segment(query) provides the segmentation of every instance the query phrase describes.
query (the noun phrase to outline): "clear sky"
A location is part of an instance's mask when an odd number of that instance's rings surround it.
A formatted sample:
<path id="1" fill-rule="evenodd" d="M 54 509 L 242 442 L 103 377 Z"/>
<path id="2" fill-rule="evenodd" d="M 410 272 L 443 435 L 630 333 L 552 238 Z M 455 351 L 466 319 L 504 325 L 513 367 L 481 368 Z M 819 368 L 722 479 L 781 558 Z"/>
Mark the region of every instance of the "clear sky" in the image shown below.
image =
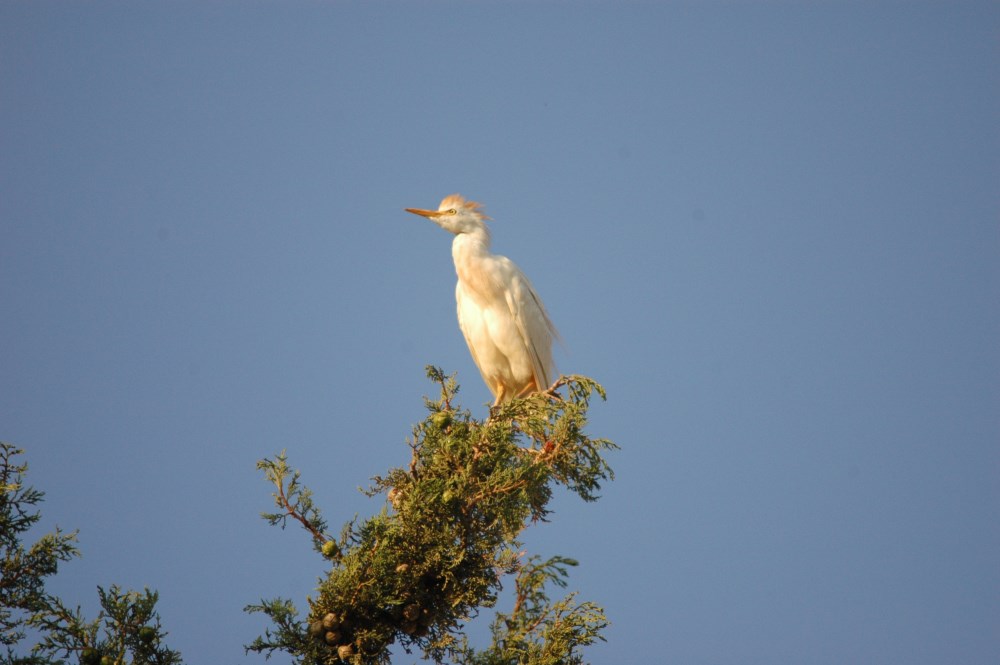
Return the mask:
<path id="1" fill-rule="evenodd" d="M 267 623 L 240 610 L 263 597 L 289 596 L 301 607 L 325 568 L 304 532 L 271 530 L 258 516 L 271 500 L 254 462 L 285 448 L 334 526 L 382 506 L 355 491 L 370 477 L 409 459 L 404 439 L 422 414 L 428 362 L 459 373 L 465 403 L 482 416 L 489 398 L 457 329 L 448 234 L 403 207 L 431 207 L 455 191 L 487 205 L 497 251 L 513 258 L 532 279 L 566 341 L 559 368 L 603 381 L 610 400 L 594 407 L 590 433 L 617 441 L 616 478 L 596 505 L 560 495 L 552 521 L 527 532 L 529 548 L 580 559 L 569 585 L 605 607 L 614 625 L 588 656 L 595 664 L 994 663 L 1000 642 L 1000 4 L 988 2 L 433 3 L 253 2 L 88 3 L 7 1 L 0 14 L 0 438 L 25 448 L 32 483 L 47 492 L 44 525 L 79 529 L 83 558 L 64 567 L 52 588 L 93 615 L 98 584 L 156 588 L 170 643 L 192 663 L 264 662 L 241 650 Z"/>

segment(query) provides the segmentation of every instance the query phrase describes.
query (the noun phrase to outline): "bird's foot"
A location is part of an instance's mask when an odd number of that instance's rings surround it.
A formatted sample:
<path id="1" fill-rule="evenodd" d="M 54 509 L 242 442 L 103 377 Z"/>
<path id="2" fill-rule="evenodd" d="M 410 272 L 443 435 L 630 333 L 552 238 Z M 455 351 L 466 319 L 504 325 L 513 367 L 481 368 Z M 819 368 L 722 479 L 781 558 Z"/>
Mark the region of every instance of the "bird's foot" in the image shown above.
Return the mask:
<path id="1" fill-rule="evenodd" d="M 568 383 L 566 377 L 560 376 L 551 386 L 541 393 L 552 399 L 558 401 L 564 401 L 563 396 L 557 392 L 559 388 Z"/>

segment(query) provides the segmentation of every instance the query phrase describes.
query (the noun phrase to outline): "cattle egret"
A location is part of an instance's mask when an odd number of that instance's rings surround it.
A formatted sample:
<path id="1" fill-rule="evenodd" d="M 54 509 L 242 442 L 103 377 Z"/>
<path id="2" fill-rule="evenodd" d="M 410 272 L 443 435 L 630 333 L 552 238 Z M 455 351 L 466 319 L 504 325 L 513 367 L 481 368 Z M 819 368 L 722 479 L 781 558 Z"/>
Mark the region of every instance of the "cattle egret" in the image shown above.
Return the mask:
<path id="1" fill-rule="evenodd" d="M 406 208 L 407 212 L 426 217 L 454 235 L 452 254 L 458 279 L 456 289 L 458 322 L 474 361 L 489 389 L 495 397 L 494 406 L 532 393 L 546 391 L 556 373 L 552 358 L 552 339 L 559 336 L 543 305 L 527 277 L 509 258 L 490 253 L 491 237 L 481 205 L 456 194 L 444 198 L 437 210 Z"/>

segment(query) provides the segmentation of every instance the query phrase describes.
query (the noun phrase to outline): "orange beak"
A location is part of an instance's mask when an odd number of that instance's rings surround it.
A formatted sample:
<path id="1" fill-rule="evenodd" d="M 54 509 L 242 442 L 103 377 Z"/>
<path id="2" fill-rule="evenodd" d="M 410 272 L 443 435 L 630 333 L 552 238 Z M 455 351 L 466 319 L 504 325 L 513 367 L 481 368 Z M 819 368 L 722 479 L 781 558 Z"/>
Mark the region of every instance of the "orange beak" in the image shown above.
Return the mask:
<path id="1" fill-rule="evenodd" d="M 405 208 L 405 211 L 418 215 L 423 216 L 428 218 L 432 218 L 446 214 L 449 211 L 442 211 L 430 210 L 411 208 Z"/>

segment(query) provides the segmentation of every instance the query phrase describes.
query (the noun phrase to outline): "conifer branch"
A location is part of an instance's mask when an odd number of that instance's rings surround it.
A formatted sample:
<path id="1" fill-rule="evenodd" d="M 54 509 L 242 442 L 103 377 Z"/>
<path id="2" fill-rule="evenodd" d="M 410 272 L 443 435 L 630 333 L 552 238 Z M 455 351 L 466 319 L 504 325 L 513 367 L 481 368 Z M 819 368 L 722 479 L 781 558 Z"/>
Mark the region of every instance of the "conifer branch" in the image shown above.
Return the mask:
<path id="1" fill-rule="evenodd" d="M 256 463 L 258 470 L 263 470 L 266 478 L 278 489 L 271 494 L 280 513 L 262 513 L 262 517 L 273 525 L 279 525 L 284 529 L 290 516 L 312 535 L 315 548 L 325 554 L 332 552 L 330 547 L 323 548 L 331 539 L 325 534 L 326 524 L 322 517 L 318 508 L 313 504 L 311 491 L 299 484 L 300 472 L 289 470 L 286 453 L 283 449 L 273 460 L 265 458 Z"/>
<path id="2" fill-rule="evenodd" d="M 386 494 L 387 504 L 381 512 L 359 523 L 345 524 L 332 566 L 310 603 L 306 622 L 300 623 L 288 601 L 265 601 L 247 610 L 269 614 L 276 626 L 246 648 L 259 652 L 285 651 L 307 665 L 388 665 L 389 644 L 423 651 L 424 657 L 438 663 L 580 663 L 575 650 L 598 638 L 607 621 L 599 607 L 566 599 L 550 603 L 544 588 L 549 583 L 565 586 L 566 569 L 577 562 L 563 557 L 520 563 L 518 535 L 531 523 L 546 519 L 554 487 L 561 484 L 588 501 L 597 500 L 597 489 L 614 475 L 603 454 L 617 447 L 608 440 L 588 438 L 584 430 L 589 400 L 594 391 L 603 398 L 604 391 L 594 380 L 577 376 L 561 377 L 548 391 L 499 405 L 482 422 L 455 405 L 456 380 L 430 366 L 426 376 L 440 388 L 439 399 L 424 399 L 429 415 L 413 428 L 408 465 L 375 477 L 366 495 Z M 282 512 L 263 516 L 273 524 L 284 526 L 290 515 L 314 535 L 322 532 L 307 489 L 298 484 L 298 471 L 289 470 L 283 451 L 274 461 L 264 460 L 258 465 L 278 488 L 274 497 Z M 498 614 L 493 645 L 480 653 L 468 646 L 463 633 L 464 622 L 496 603 L 504 575 L 515 574 L 515 610 L 508 618 Z M 541 661 L 520 657 L 529 651 L 547 654 Z"/>
<path id="3" fill-rule="evenodd" d="M 64 533 L 59 528 L 42 536 L 31 546 L 25 547 L 20 538 L 39 520 L 39 513 L 33 509 L 42 499 L 43 493 L 23 483 L 28 466 L 13 462 L 23 451 L 8 444 L 0 443 L 0 643 L 6 648 L 6 654 L 0 654 L 0 663 L 37 664 L 63 662 L 67 658 L 77 659 L 83 665 L 102 665 L 106 663 L 137 665 L 178 665 L 181 661 L 180 654 L 163 645 L 164 632 L 160 628 L 155 606 L 158 595 L 147 589 L 142 593 L 122 590 L 114 585 L 106 591 L 98 586 L 101 608 L 96 618 L 90 621 L 85 620 L 79 606 L 72 610 L 63 600 L 45 590 L 46 578 L 57 573 L 58 565 L 79 556 L 76 544 L 76 532 Z M 30 648 L 30 655 L 16 655 L 14 649 L 26 636 L 26 628 L 30 628 L 39 641 Z"/>

